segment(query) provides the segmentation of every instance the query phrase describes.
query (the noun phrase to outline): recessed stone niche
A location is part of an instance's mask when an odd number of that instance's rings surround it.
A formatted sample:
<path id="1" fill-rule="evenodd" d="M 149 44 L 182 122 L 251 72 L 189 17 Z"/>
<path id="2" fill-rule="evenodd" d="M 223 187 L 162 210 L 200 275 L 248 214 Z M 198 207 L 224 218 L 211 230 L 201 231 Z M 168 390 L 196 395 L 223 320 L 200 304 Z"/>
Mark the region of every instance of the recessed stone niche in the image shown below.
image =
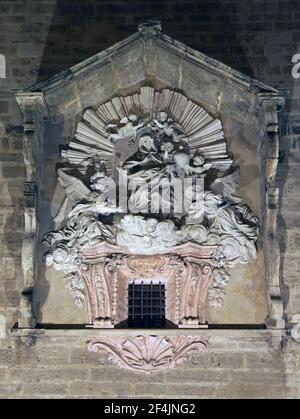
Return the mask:
<path id="1" fill-rule="evenodd" d="M 276 329 L 284 329 L 283 312 L 279 282 L 279 258 L 277 235 L 278 192 L 275 185 L 279 142 L 278 113 L 284 102 L 279 92 L 183 45 L 163 34 L 159 22 L 147 22 L 133 36 L 41 84 L 17 93 L 16 97 L 24 117 L 24 149 L 27 172 L 24 212 L 26 231 L 23 247 L 24 292 L 21 302 L 19 328 L 31 328 L 37 324 L 68 325 L 108 329 L 107 341 L 89 340 L 89 350 L 107 350 L 120 367 L 147 372 L 177 365 L 190 351 L 207 350 L 206 338 L 193 337 L 193 330 L 214 325 L 263 325 Z M 165 330 L 146 338 L 141 331 L 126 339 L 109 337 L 109 328 L 128 327 L 129 305 L 138 304 L 136 296 L 129 301 L 128 290 L 132 284 L 150 286 L 159 284 L 165 296 L 157 302 L 148 297 L 132 312 L 141 319 L 145 316 L 153 316 L 152 309 L 162 305 L 161 312 L 167 321 Z M 188 329 L 186 335 L 168 339 L 167 327 Z"/>

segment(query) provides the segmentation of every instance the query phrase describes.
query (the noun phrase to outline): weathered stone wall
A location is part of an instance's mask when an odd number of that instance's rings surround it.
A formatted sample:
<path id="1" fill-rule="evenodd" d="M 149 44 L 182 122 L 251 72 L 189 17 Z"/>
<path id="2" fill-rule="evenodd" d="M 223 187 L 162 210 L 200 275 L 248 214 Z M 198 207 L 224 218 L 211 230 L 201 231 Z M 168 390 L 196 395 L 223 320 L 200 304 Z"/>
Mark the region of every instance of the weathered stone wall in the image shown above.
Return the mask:
<path id="1" fill-rule="evenodd" d="M 0 385 L 1 397 L 12 398 L 107 398 L 111 397 L 128 398 L 230 398 L 234 399 L 247 398 L 262 398 L 266 399 L 281 398 L 299 398 L 300 375 L 299 371 L 300 363 L 299 351 L 289 346 L 284 351 L 272 348 L 270 335 L 266 332 L 250 331 L 220 331 L 202 332 L 210 337 L 211 350 L 207 353 L 193 356 L 175 370 L 148 375 L 120 370 L 107 361 L 107 357 L 86 351 L 86 339 L 90 336 L 94 336 L 97 332 L 68 331 L 70 332 L 49 331 L 33 339 L 17 337 L 13 338 L 14 350 L 0 349 L 0 370 L 2 378 Z"/>
<path id="2" fill-rule="evenodd" d="M 283 141 L 278 181 L 281 191 L 280 231 L 282 266 L 281 276 L 288 319 L 300 311 L 299 263 L 300 223 L 299 173 L 300 151 L 300 80 L 293 80 L 291 73 L 291 57 L 300 51 L 300 2 L 295 0 L 247 0 L 243 1 L 223 0 L 110 1 L 48 0 L 12 0 L 0 2 L 0 53 L 7 57 L 7 79 L 0 79 L 0 181 L 1 189 L 0 212 L 0 314 L 5 316 L 8 331 L 17 320 L 19 299 L 23 286 L 21 264 L 23 186 L 25 173 L 22 154 L 22 134 L 20 117 L 13 94 L 14 90 L 23 88 L 67 68 L 135 32 L 137 23 L 144 19 L 156 18 L 162 21 L 164 31 L 180 41 L 275 87 L 290 91 L 287 106 L 288 131 Z M 146 379 L 135 374 L 124 373 L 85 350 L 85 339 L 77 337 L 62 337 L 60 333 L 40 337 L 28 347 L 15 336 L 0 340 L 0 397 L 71 397 L 148 396 L 151 387 L 151 396 L 198 397 L 300 397 L 300 350 L 290 342 L 281 350 L 274 350 L 266 337 L 258 332 L 227 332 L 215 335 L 214 348 L 209 353 L 191 361 L 173 372 Z"/>

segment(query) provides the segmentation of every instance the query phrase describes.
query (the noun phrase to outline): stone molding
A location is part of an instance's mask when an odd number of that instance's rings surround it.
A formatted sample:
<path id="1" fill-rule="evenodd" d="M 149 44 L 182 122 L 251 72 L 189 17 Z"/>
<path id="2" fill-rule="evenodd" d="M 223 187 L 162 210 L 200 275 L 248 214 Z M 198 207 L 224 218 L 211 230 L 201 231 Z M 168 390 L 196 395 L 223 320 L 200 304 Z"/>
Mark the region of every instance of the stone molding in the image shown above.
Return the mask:
<path id="1" fill-rule="evenodd" d="M 26 90 L 29 92 L 41 91 L 46 92 L 59 88 L 67 81 L 76 80 L 86 75 L 96 68 L 98 68 L 110 62 L 111 58 L 121 55 L 125 51 L 134 48 L 141 43 L 145 45 L 145 62 L 151 62 L 151 57 L 149 53 L 151 49 L 150 45 L 153 43 L 179 57 L 184 57 L 196 65 L 206 69 L 210 72 L 225 80 L 229 80 L 256 94 L 263 92 L 264 97 L 271 95 L 281 101 L 282 96 L 277 89 L 259 81 L 251 78 L 219 61 L 191 48 L 184 44 L 174 39 L 162 32 L 161 24 L 158 20 L 150 23 L 145 22 L 140 25 L 138 32 L 95 55 L 74 66 L 67 70 L 57 74 L 46 81 L 33 85 Z"/>

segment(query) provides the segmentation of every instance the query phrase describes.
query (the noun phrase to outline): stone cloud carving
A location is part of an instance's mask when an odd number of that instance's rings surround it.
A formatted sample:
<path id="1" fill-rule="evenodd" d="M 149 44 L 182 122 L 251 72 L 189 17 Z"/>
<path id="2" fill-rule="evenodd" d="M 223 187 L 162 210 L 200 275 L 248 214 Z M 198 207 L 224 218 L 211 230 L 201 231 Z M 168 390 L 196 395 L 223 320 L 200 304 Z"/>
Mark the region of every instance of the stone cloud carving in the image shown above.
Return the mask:
<path id="1" fill-rule="evenodd" d="M 239 183 L 239 168 L 234 165 L 233 158 L 228 152 L 221 121 L 213 118 L 201 107 L 180 93 L 166 89 L 159 92 L 149 87 L 144 87 L 133 96 L 117 97 L 95 109 L 87 110 L 77 128 L 75 137 L 61 153 L 66 165 L 57 172 L 60 185 L 64 188 L 66 197 L 54 220 L 55 231 L 45 235 L 44 242 L 49 248 L 46 258 L 46 263 L 65 273 L 65 284 L 72 294 L 77 305 L 81 305 L 92 297 L 87 295 L 92 292 L 86 281 L 86 273 L 90 268 L 86 262 L 86 256 L 90 250 L 100 245 L 111 246 L 111 255 L 116 264 L 109 270 L 114 273 L 112 294 L 116 297 L 119 282 L 118 275 L 127 256 L 179 255 L 176 249 L 185 244 L 211 250 L 208 263 L 212 278 L 209 288 L 209 303 L 214 307 L 222 306 L 226 287 L 230 278 L 230 268 L 240 263 L 245 264 L 256 257 L 256 243 L 258 236 L 258 220 L 238 195 Z M 109 267 L 103 258 L 101 267 L 95 268 L 95 286 L 99 297 L 97 303 L 102 313 L 100 324 L 105 328 L 106 318 L 113 317 L 110 310 L 116 311 L 116 298 L 108 300 L 105 296 L 110 286 L 105 281 Z M 194 260 L 189 260 L 191 281 L 197 282 L 199 275 Z M 118 352 L 118 356 L 124 363 L 124 351 L 131 341 L 127 341 Z M 176 353 L 173 343 L 162 340 L 161 345 L 169 345 L 170 355 Z M 89 321 L 96 322 L 90 312 Z M 186 265 L 185 256 L 181 255 L 182 261 Z M 104 258 L 110 259 L 109 254 L 105 253 Z M 189 299 L 179 295 L 185 302 Z M 144 360 L 146 364 L 152 360 Z"/>

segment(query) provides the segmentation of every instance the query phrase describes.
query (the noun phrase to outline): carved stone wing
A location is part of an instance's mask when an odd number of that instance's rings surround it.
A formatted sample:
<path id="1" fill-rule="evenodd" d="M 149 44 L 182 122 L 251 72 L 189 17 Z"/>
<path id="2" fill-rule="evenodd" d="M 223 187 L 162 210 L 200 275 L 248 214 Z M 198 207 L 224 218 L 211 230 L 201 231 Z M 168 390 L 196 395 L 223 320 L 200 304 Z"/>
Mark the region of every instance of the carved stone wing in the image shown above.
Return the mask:
<path id="1" fill-rule="evenodd" d="M 72 176 L 67 174 L 63 169 L 59 169 L 57 173 L 59 182 L 64 189 L 69 200 L 72 206 L 73 206 L 80 202 L 83 198 L 88 198 L 91 193 L 90 189 L 86 187 L 82 181 Z"/>
<path id="2" fill-rule="evenodd" d="M 217 178 L 211 186 L 211 190 L 215 193 L 221 195 L 225 198 L 237 203 L 241 202 L 243 200 L 235 195 L 236 192 L 239 186 L 240 178 L 240 169 L 236 167 L 236 170 L 231 174 L 222 178 Z"/>

